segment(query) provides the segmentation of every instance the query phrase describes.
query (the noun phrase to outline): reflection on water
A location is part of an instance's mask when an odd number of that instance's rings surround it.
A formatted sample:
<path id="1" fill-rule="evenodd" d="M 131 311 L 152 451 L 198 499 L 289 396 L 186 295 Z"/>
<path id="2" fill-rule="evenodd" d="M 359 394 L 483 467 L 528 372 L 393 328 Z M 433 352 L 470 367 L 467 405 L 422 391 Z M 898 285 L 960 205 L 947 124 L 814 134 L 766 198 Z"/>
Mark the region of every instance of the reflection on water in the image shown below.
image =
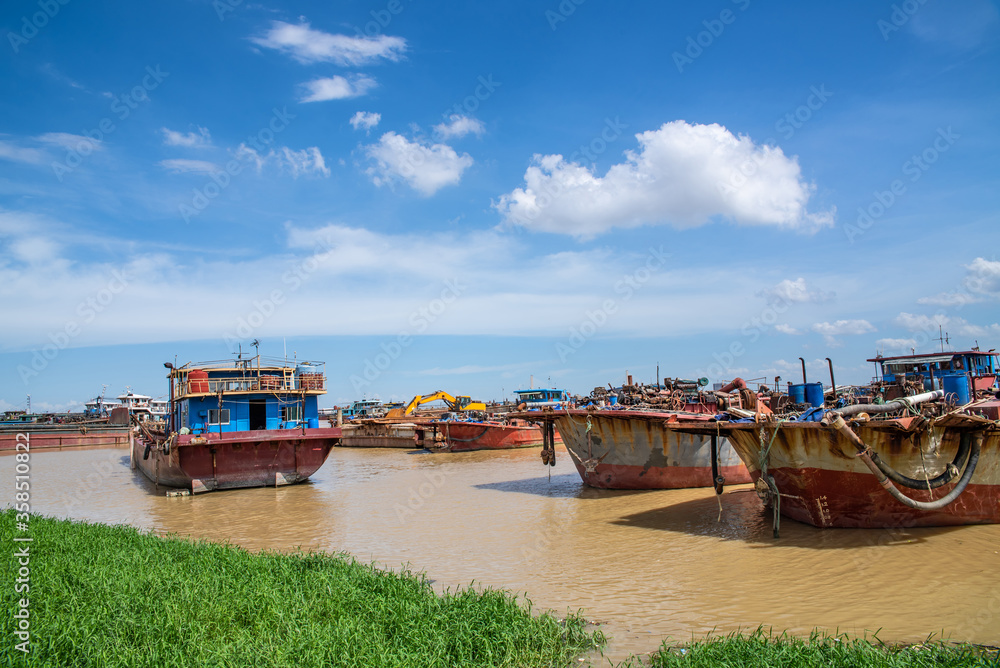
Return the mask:
<path id="1" fill-rule="evenodd" d="M 32 452 L 32 501 L 35 512 L 231 542 L 253 549 L 341 551 L 394 568 L 407 563 L 445 587 L 476 583 L 526 592 L 537 605 L 559 611 L 584 609 L 589 619 L 601 620 L 612 639 L 607 654 L 612 658 L 653 650 L 666 635 L 682 641 L 708 632 L 755 628 L 760 624 L 805 633 L 815 627 L 858 633 L 877 630 L 885 641 L 918 641 L 939 632 L 958 640 L 996 644 L 1000 631 L 1000 525 L 896 530 L 822 530 L 783 519 L 780 540 L 772 540 L 770 521 L 749 485 L 731 489 L 722 498 L 722 516 L 712 490 L 615 491 L 583 487 L 565 451 L 551 472 L 539 463 L 538 449 L 445 454 L 367 449 L 337 449 L 310 482 L 288 487 L 225 491 L 193 497 L 167 498 L 129 464 L 127 451 L 105 450 Z M 14 457 L 0 457 L 0 469 L 13 477 Z"/>

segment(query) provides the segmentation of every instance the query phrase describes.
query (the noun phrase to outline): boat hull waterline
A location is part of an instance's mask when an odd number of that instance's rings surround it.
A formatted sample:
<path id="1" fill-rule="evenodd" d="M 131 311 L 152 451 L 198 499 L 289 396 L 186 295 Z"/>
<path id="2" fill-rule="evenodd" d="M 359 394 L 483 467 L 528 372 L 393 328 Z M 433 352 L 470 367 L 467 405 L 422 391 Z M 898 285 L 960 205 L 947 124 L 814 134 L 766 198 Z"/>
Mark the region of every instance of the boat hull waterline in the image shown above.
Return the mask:
<path id="1" fill-rule="evenodd" d="M 783 424 L 776 432 L 774 423 L 734 425 L 722 428 L 757 482 L 761 475 L 761 453 L 768 445 L 767 474 L 773 478 L 780 495 L 780 511 L 783 516 L 819 527 L 876 528 L 898 528 L 989 523 L 1000 523 L 1000 430 L 994 427 L 978 430 L 983 436 L 978 463 L 968 485 L 955 501 L 938 510 L 921 510 L 908 507 L 890 495 L 857 455 L 856 447 L 844 436 L 819 423 Z M 897 420 L 853 424 L 852 429 L 884 462 L 903 475 L 919 480 L 931 479 L 943 471 L 954 458 L 964 432 L 968 436 L 976 432 L 968 428 L 927 425 L 910 430 L 913 417 Z M 911 499 L 926 502 L 941 498 L 955 487 L 956 481 L 931 490 L 900 488 Z"/>
<path id="2" fill-rule="evenodd" d="M 676 419 L 676 415 L 651 412 L 615 411 L 558 410 L 549 414 L 574 462 L 583 482 L 592 487 L 614 489 L 675 489 L 713 486 L 712 453 L 712 436 L 678 432 L 669 420 Z M 718 440 L 718 472 L 725 480 L 725 484 L 751 483 L 750 474 L 727 440 L 721 436 Z M 587 429 L 588 419 L 590 424 L 589 439 Z"/>
<path id="3" fill-rule="evenodd" d="M 340 437 L 341 430 L 337 428 L 310 428 L 312 429 L 264 430 L 216 433 L 200 435 L 178 435 L 175 442 L 168 448 L 151 445 L 141 436 L 133 438 L 132 463 L 148 478 L 156 484 L 168 487 L 189 489 L 194 493 L 213 490 L 285 485 L 305 481 L 319 469 Z"/>

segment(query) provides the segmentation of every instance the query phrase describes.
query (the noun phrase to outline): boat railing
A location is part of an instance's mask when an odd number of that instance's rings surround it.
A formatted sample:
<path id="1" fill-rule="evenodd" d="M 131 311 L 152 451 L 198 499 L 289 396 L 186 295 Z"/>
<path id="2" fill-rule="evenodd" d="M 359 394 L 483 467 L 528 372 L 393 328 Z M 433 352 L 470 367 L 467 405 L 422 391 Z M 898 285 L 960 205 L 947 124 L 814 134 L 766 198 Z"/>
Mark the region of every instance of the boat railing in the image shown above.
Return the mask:
<path id="1" fill-rule="evenodd" d="M 217 394 L 221 392 L 281 392 L 325 390 L 325 377 L 321 374 L 303 374 L 299 376 L 289 377 L 263 375 L 259 378 L 201 379 L 178 382 L 178 393 L 182 396 L 188 394 Z"/>

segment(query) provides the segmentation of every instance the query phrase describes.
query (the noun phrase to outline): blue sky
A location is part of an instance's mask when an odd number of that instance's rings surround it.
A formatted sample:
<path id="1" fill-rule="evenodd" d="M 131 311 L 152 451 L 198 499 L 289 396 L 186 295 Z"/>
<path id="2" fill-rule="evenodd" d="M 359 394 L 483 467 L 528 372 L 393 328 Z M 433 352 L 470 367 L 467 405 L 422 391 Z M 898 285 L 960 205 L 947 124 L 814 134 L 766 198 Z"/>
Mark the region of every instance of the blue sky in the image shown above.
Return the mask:
<path id="1" fill-rule="evenodd" d="M 2 12 L 0 123 L 0 335 L 1 407 L 65 408 L 126 386 L 157 397 L 166 391 L 162 362 L 224 358 L 256 337 L 267 354 L 326 360 L 331 389 L 324 406 L 366 395 L 400 399 L 440 389 L 492 399 L 535 381 L 582 393 L 624 377 L 689 376 L 799 379 L 798 356 L 807 359 L 812 379 L 826 378 L 824 357 L 833 358 L 840 384 L 870 380 L 872 355 L 934 350 L 940 324 L 956 346 L 1000 347 L 1000 169 L 1000 9 L 988 0 L 815 3 L 737 1 L 614 4 L 577 0 L 470 5 L 402 0 L 284 5 L 226 0 L 101 6 L 70 0 L 7 2 Z"/>

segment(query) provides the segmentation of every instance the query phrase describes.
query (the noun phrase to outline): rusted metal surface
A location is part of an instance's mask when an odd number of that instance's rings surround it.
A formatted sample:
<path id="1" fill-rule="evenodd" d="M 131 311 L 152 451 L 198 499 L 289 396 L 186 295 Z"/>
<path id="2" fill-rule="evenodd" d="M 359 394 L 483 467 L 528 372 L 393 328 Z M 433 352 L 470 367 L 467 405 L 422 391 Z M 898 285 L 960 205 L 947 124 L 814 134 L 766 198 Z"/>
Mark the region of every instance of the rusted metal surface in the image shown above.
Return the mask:
<path id="1" fill-rule="evenodd" d="M 451 452 L 498 449 L 509 449 L 542 446 L 543 436 L 540 427 L 522 420 L 513 419 L 502 423 L 449 421 L 418 423 L 417 430 L 417 444 L 429 449 Z"/>
<path id="2" fill-rule="evenodd" d="M 302 430 L 262 430 L 238 432 L 211 433 L 202 435 L 178 435 L 167 447 L 151 445 L 141 436 L 134 438 L 132 446 L 132 461 L 152 482 L 169 487 L 189 488 L 193 491 L 281 485 L 302 482 L 318 470 L 341 435 L 339 427 Z"/>
<path id="3" fill-rule="evenodd" d="M 956 414 L 933 420 L 918 417 L 881 421 L 853 421 L 851 427 L 858 437 L 886 463 L 903 475 L 920 480 L 936 477 L 954 458 L 963 433 L 984 433 L 978 465 L 967 488 L 955 501 L 941 510 L 927 511 L 909 508 L 890 496 L 864 464 L 850 440 L 840 433 L 817 423 L 723 423 L 721 427 L 757 482 L 763 465 L 779 489 L 781 515 L 820 527 L 856 527 L 867 528 L 935 526 L 1000 522 L 1000 425 L 977 417 Z M 931 491 L 906 489 L 905 494 L 918 501 L 930 501 L 942 497 L 954 488 L 954 482 Z"/>
<path id="4" fill-rule="evenodd" d="M 30 434 L 30 442 L 32 450 L 90 447 L 129 447 L 129 426 L 58 426 L 31 424 L 25 424 L 21 429 L 0 432 L 0 451 L 15 451 L 16 435 L 25 433 Z"/>
<path id="5" fill-rule="evenodd" d="M 675 428 L 681 420 L 696 420 L 708 426 L 702 415 L 636 411 L 594 411 L 569 409 L 534 414 L 540 419 L 554 420 L 560 435 L 584 483 L 594 487 L 616 489 L 671 489 L 712 486 L 711 436 L 677 432 Z M 725 438 L 719 438 L 719 471 L 728 485 L 751 482 L 749 473 Z"/>
<path id="6" fill-rule="evenodd" d="M 414 449 L 417 445 L 417 425 L 411 422 L 404 423 L 386 422 L 375 420 L 367 420 L 360 423 L 346 425 L 342 427 L 343 434 L 338 445 L 342 447 L 365 447 Z"/>

